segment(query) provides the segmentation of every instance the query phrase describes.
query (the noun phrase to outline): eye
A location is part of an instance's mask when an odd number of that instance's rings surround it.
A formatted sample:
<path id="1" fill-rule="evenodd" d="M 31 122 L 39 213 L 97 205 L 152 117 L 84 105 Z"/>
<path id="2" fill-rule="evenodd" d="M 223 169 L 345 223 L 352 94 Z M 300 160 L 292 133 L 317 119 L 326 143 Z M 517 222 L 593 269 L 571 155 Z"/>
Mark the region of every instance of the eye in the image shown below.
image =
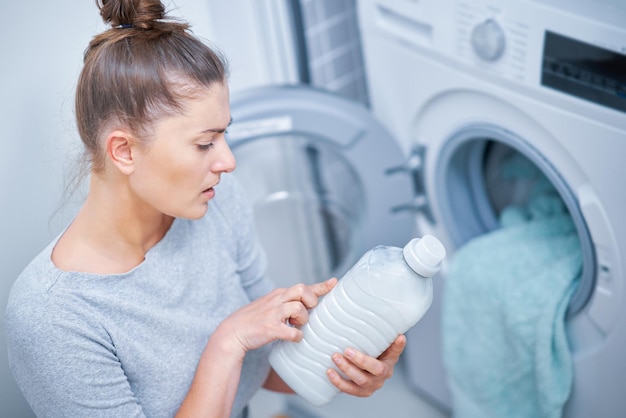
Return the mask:
<path id="1" fill-rule="evenodd" d="M 212 142 L 210 142 L 206 144 L 197 144 L 198 149 L 201 151 L 206 151 L 210 149 L 214 146 L 214 143 Z"/>

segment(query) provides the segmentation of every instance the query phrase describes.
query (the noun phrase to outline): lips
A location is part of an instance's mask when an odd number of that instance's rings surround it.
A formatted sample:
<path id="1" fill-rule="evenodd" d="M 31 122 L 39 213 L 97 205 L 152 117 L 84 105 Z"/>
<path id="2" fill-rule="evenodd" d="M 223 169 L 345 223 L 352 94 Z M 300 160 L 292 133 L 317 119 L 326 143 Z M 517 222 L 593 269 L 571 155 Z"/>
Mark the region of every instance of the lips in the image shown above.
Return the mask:
<path id="1" fill-rule="evenodd" d="M 208 200 L 206 201 L 213 199 L 215 195 L 215 191 L 213 187 L 206 189 L 201 193 L 202 198 Z"/>
<path id="2" fill-rule="evenodd" d="M 217 183 L 212 186 L 208 188 L 203 190 L 202 193 L 202 194 L 209 193 L 213 193 L 214 191 L 215 185 L 216 187 L 219 182 Z"/>

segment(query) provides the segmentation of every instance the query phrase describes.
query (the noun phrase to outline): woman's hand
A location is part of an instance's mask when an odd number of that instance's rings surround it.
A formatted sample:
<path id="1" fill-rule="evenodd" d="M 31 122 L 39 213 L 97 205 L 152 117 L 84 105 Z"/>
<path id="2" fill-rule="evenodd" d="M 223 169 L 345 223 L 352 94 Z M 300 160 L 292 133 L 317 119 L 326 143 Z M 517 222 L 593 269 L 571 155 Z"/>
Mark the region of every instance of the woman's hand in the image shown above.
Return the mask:
<path id="1" fill-rule="evenodd" d="M 303 331 L 291 325 L 300 326 L 305 324 L 308 320 L 308 310 L 316 306 L 320 297 L 328 293 L 337 284 L 337 279 L 333 278 L 326 281 L 310 285 L 299 284 L 286 289 L 282 288 L 277 289 L 241 308 L 225 319 L 219 327 L 222 335 L 232 335 L 235 348 L 243 355 L 247 351 L 252 350 L 278 339 L 299 342 L 303 336 Z"/>
<path id="2" fill-rule="evenodd" d="M 396 339 L 377 359 L 355 350 L 351 348 L 347 348 L 343 354 L 335 353 L 332 358 L 338 369 L 342 371 L 350 380 L 343 379 L 335 369 L 327 369 L 327 374 L 332 383 L 341 391 L 348 394 L 360 397 L 366 397 L 371 395 L 377 390 L 382 387 L 385 381 L 393 375 L 394 367 L 406 345 L 406 336 L 400 335 Z"/>
<path id="3" fill-rule="evenodd" d="M 308 319 L 308 310 L 317 305 L 319 297 L 329 292 L 338 281 L 335 278 L 309 286 L 301 284 L 285 289 L 277 289 L 239 309 L 225 319 L 217 328 L 209 340 L 199 362 L 191 385 L 177 415 L 181 417 L 200 416 L 216 416 L 223 417 L 230 416 L 239 383 L 241 369 L 246 352 L 260 347 L 277 339 L 300 341 L 304 335 L 301 330 L 289 325 L 304 325 Z"/>

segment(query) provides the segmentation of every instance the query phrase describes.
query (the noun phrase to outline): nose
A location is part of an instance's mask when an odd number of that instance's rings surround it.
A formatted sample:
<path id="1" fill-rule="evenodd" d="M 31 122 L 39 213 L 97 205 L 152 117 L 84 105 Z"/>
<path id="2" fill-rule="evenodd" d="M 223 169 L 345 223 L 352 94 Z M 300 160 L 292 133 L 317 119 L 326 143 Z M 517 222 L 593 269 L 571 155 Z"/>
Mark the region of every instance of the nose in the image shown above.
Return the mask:
<path id="1" fill-rule="evenodd" d="M 233 171 L 236 167 L 236 159 L 229 146 L 226 141 L 222 141 L 223 146 L 220 152 L 219 158 L 216 161 L 213 168 L 213 171 L 223 173 L 229 173 Z"/>

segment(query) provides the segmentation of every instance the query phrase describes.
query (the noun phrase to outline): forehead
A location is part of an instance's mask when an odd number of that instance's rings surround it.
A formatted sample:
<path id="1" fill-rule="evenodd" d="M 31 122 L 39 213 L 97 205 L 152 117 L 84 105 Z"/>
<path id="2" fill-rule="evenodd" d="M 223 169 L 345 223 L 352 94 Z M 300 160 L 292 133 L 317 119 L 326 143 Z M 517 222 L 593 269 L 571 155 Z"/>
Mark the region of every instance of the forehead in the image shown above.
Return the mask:
<path id="1" fill-rule="evenodd" d="M 181 101 L 183 114 L 192 114 L 201 108 L 209 108 L 218 113 L 224 110 L 229 110 L 229 89 L 227 83 L 215 83 L 209 87 L 200 87 L 193 90 L 194 91 Z"/>
<path id="2" fill-rule="evenodd" d="M 226 84 L 216 84 L 210 88 L 195 89 L 193 94 L 181 100 L 179 111 L 172 115 L 157 119 L 154 128 L 158 131 L 170 131 L 174 130 L 179 134 L 189 133 L 190 134 L 202 132 L 208 130 L 225 129 L 230 122 L 229 90 Z"/>

